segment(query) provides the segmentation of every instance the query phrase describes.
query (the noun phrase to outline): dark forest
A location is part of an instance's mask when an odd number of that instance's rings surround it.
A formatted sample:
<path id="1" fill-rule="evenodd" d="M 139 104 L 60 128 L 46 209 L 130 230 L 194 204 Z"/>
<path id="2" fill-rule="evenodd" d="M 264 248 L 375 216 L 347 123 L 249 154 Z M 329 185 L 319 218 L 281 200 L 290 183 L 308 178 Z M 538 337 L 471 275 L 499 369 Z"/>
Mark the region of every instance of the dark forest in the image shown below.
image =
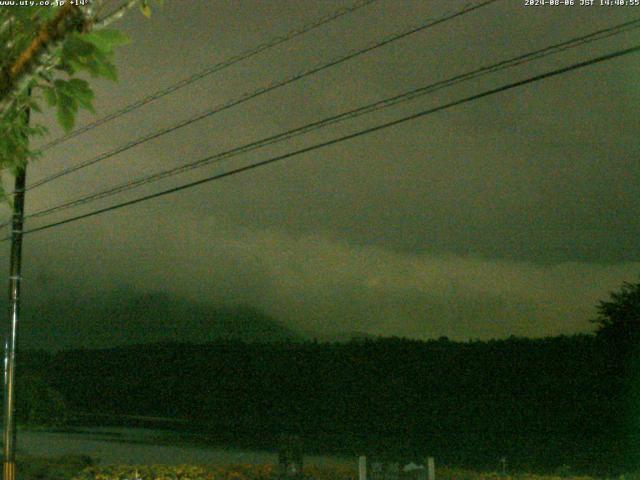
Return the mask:
<path id="1" fill-rule="evenodd" d="M 211 441 L 248 447 L 272 448 L 278 435 L 284 432 L 301 434 L 307 453 L 375 454 L 406 458 L 432 454 L 443 464 L 495 470 L 500 459 L 505 456 L 511 469 L 552 472 L 614 473 L 639 467 L 640 459 L 636 453 L 637 422 L 632 421 L 640 401 L 635 354 L 618 349 L 603 336 L 577 335 L 538 339 L 517 338 L 459 343 L 443 339 L 424 341 L 390 338 L 353 340 L 347 343 L 289 342 L 270 343 L 216 342 L 201 344 L 160 343 L 95 350 L 69 350 L 56 353 L 24 352 L 22 364 L 25 377 L 44 379 L 49 389 L 64 398 L 64 415 L 69 422 L 79 413 L 157 416 L 187 420 L 180 428 L 208 435 Z M 50 415 L 62 420 L 58 411 Z"/>

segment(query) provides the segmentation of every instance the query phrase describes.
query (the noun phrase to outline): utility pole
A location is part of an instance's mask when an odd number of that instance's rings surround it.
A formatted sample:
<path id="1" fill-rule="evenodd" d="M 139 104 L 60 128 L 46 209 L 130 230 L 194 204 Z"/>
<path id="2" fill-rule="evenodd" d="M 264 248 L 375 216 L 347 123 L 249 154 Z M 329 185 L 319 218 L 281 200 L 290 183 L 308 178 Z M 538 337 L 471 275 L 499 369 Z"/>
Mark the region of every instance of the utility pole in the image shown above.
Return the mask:
<path id="1" fill-rule="evenodd" d="M 4 371 L 3 460 L 3 480 L 16 480 L 15 454 L 16 435 L 15 424 L 15 358 L 17 329 L 20 307 L 21 260 L 24 214 L 24 210 L 26 175 L 26 162 L 16 168 L 15 184 L 13 202 L 9 288 L 9 324 L 5 342 Z M 28 108 L 25 112 L 27 124 L 29 121 L 30 112 Z"/>

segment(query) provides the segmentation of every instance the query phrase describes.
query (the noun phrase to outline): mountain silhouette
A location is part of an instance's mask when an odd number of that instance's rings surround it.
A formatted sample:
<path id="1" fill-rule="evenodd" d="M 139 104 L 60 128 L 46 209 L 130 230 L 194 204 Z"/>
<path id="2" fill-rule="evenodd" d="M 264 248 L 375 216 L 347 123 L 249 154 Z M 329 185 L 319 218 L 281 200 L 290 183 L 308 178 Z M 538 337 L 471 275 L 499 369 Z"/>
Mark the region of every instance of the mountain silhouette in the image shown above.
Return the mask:
<path id="1" fill-rule="evenodd" d="M 138 292 L 125 287 L 104 294 L 91 297 L 64 295 L 43 299 L 31 299 L 23 303 L 19 326 L 18 341 L 21 348 L 55 350 L 70 348 L 99 348 L 123 345 L 171 341 L 179 342 L 238 341 L 251 342 L 298 341 L 304 339 L 303 335 L 287 327 L 274 318 L 249 305 L 219 305 L 197 302 L 167 292 Z M 1 300 L 0 311 L 7 311 L 6 300 Z"/>

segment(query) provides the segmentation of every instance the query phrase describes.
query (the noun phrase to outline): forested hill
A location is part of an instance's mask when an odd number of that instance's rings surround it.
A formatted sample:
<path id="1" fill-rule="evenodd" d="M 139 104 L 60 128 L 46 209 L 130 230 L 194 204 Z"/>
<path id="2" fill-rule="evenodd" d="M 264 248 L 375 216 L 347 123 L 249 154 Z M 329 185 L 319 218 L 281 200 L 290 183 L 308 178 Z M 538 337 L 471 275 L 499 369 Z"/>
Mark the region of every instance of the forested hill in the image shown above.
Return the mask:
<path id="1" fill-rule="evenodd" d="M 576 471 L 609 471 L 640 466 L 635 441 L 639 397 L 632 386 L 638 383 L 628 361 L 618 358 L 592 335 L 541 339 L 514 338 L 498 341 L 459 343 L 444 340 L 422 342 L 393 338 L 342 343 L 290 343 L 252 344 L 231 342 L 196 345 L 169 343 L 98 350 L 76 350 L 44 355 L 26 364 L 40 371 L 62 395 L 74 411 L 187 418 L 204 431 L 232 433 L 250 443 L 268 442 L 283 430 L 303 433 L 309 449 L 355 454 L 370 450 L 432 453 L 443 462 L 494 469 L 503 456 L 516 469 L 543 469 L 570 468 Z"/>

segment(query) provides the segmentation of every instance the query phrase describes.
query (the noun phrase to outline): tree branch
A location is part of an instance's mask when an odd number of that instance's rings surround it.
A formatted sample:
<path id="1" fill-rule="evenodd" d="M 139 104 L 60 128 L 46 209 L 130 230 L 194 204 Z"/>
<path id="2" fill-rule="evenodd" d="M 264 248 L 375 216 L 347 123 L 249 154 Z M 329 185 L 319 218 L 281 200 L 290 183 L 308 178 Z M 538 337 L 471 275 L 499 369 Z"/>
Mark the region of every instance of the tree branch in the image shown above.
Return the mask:
<path id="1" fill-rule="evenodd" d="M 105 27 L 111 23 L 121 18 L 125 13 L 136 5 L 141 1 L 139 0 L 129 0 L 123 4 L 114 11 L 110 13 L 106 16 L 104 18 L 98 19 L 94 25 L 94 29 L 100 29 Z"/>
<path id="2" fill-rule="evenodd" d="M 54 18 L 42 26 L 35 37 L 28 46 L 7 69 L 0 73 L 0 107 L 4 107 L 11 94 L 22 79 L 27 75 L 39 64 L 42 57 L 51 46 L 63 39 L 68 32 L 85 24 L 82 10 L 77 6 L 67 2 L 60 10 Z"/>

